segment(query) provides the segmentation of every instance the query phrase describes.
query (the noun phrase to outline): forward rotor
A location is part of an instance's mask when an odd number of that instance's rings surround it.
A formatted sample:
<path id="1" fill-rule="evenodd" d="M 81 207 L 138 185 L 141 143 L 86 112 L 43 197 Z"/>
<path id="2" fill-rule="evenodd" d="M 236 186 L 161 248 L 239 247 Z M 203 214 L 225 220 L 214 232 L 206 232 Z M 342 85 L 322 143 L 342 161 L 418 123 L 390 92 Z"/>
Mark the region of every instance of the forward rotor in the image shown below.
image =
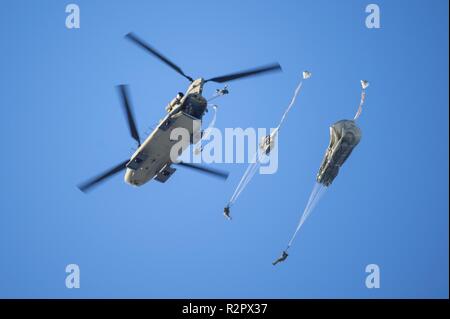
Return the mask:
<path id="1" fill-rule="evenodd" d="M 205 80 L 205 83 L 210 82 L 222 83 L 232 81 L 239 79 L 261 75 L 265 73 L 275 72 L 282 71 L 281 66 L 277 63 L 273 63 L 268 65 L 237 72 L 215 77 Z M 125 37 L 149 53 L 174 70 L 179 74 L 186 78 L 191 82 L 195 80 L 190 76 L 185 74 L 183 70 L 176 64 L 149 44 L 132 33 L 130 31 Z"/>

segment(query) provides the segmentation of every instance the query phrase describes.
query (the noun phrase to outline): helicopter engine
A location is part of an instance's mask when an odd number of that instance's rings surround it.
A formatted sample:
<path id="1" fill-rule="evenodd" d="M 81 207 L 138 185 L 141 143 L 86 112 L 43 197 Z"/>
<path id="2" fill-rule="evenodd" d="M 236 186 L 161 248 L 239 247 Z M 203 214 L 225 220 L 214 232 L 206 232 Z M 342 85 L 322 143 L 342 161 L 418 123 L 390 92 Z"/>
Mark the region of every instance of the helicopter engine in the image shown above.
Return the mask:
<path id="1" fill-rule="evenodd" d="M 198 119 L 201 119 L 206 111 L 207 107 L 207 101 L 201 94 L 193 93 L 187 96 L 184 102 L 183 108 L 186 113 Z"/>
<path id="2" fill-rule="evenodd" d="M 170 113 L 177 105 L 181 104 L 181 101 L 183 97 L 184 96 L 182 92 L 178 92 L 177 96 L 173 99 L 172 100 L 165 108 L 168 113 Z"/>

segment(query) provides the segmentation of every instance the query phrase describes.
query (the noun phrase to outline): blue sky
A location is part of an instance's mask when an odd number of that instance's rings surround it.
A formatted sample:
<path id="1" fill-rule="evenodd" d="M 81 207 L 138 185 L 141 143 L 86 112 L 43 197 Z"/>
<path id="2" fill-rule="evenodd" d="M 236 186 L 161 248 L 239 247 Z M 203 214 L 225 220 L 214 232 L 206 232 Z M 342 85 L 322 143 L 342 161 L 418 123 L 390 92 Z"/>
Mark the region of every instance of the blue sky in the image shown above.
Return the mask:
<path id="1" fill-rule="evenodd" d="M 2 103 L 0 121 L 3 152 L 0 203 L 0 297 L 35 297 L 242 298 L 363 298 L 448 297 L 448 210 L 448 130 L 448 1 L 376 1 L 381 9 L 381 29 L 367 29 L 364 24 L 367 1 L 164 1 L 77 1 L 81 11 L 81 29 L 65 29 L 65 1 L 3 1 L 0 13 Z M 81 181 L 127 158 L 134 144 L 129 135 L 114 85 L 129 83 L 138 124 L 141 133 L 164 116 L 165 104 L 188 85 L 186 80 L 122 38 L 132 30 L 173 59 L 188 75 L 209 77 L 278 60 L 283 67 L 283 73 L 230 83 L 231 94 L 221 100 L 217 127 L 274 127 L 288 103 L 303 69 L 313 72 L 281 131 L 279 141 L 279 169 L 276 175 L 256 176 L 234 207 L 234 220 L 230 223 L 223 219 L 222 209 L 246 167 L 243 163 L 218 166 L 232 173 L 226 183 L 181 169 L 165 184 L 152 182 L 140 188 L 131 188 L 120 175 L 87 196 L 74 186 Z M 359 101 L 359 79 L 371 80 L 365 109 L 359 122 L 363 133 L 362 141 L 301 231 L 286 263 L 274 268 L 271 263 L 285 245 L 297 223 L 309 195 L 329 137 L 328 127 L 337 120 L 352 117 Z M 374 262 L 381 268 L 381 289 L 365 288 L 365 266 Z M 74 262 L 81 268 L 81 289 L 65 288 L 65 267 Z M 205 95 L 210 96 L 219 85 L 207 85 Z"/>

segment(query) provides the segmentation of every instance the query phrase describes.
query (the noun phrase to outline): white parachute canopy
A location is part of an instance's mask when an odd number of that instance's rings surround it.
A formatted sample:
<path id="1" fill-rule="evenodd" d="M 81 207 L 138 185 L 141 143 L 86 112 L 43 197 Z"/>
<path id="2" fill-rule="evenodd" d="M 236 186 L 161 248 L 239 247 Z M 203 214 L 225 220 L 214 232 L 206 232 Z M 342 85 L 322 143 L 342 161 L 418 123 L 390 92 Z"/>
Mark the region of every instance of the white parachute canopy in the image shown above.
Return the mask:
<path id="1" fill-rule="evenodd" d="M 366 80 L 361 80 L 361 84 L 362 88 L 363 89 L 365 90 L 368 86 L 369 88 L 370 83 Z"/>
<path id="2" fill-rule="evenodd" d="M 227 204 L 226 209 L 228 209 L 232 206 L 254 176 L 260 166 L 261 161 L 264 157 L 265 153 L 259 148 L 258 148 L 246 170 L 235 190 L 233 194 L 229 200 Z M 290 103 L 286 109 L 278 125 L 271 135 L 275 136 L 277 134 L 287 115 L 295 103 L 298 95 L 302 87 L 303 81 L 310 78 L 312 74 L 308 71 L 304 71 L 302 75 L 302 79 L 296 88 L 294 94 Z"/>
<path id="3" fill-rule="evenodd" d="M 309 79 L 312 75 L 312 73 L 308 71 L 304 70 L 306 71 L 303 71 L 303 79 Z"/>

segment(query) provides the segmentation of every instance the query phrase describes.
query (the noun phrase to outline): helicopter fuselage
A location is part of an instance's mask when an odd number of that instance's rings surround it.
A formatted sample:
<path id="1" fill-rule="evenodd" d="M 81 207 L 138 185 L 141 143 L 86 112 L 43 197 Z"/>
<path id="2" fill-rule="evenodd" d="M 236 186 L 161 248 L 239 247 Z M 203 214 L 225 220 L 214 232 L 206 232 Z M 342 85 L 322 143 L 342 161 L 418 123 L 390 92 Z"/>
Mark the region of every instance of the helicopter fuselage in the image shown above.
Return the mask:
<path id="1" fill-rule="evenodd" d="M 189 145 L 198 141 L 201 135 L 201 120 L 207 108 L 207 101 L 202 95 L 204 80 L 200 78 L 192 82 L 185 94 L 176 106 L 175 105 L 146 139 L 137 149 L 126 166 L 127 167 L 124 179 L 126 183 L 136 186 L 141 186 L 154 178 L 156 180 L 160 182 L 164 182 L 174 173 L 176 169 L 172 167 L 173 161 L 171 157 L 171 149 L 180 140 L 171 138 L 172 131 L 178 128 L 184 128 L 190 135 L 190 143 L 180 143 L 180 155 Z"/>

